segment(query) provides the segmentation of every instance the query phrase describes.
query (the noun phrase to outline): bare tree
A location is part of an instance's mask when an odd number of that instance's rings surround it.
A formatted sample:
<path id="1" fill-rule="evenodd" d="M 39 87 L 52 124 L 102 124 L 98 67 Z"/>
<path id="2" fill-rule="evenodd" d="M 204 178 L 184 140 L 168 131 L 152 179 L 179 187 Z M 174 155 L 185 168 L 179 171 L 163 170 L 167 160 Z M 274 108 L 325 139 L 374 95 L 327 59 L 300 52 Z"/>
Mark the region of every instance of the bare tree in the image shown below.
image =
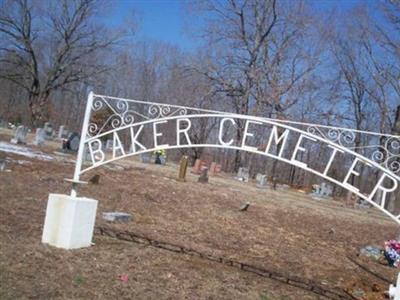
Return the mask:
<path id="1" fill-rule="evenodd" d="M 50 106 L 50 97 L 53 92 L 72 83 L 82 81 L 107 70 L 107 65 L 102 63 L 99 59 L 101 52 L 109 49 L 116 42 L 116 37 L 107 37 L 103 28 L 99 27 L 94 21 L 97 3 L 93 0 L 87 0 L 36 2 L 26 0 L 4 1 L 0 10 L 0 37 L 2 41 L 0 51 L 0 77 L 13 82 L 26 91 L 32 124 L 37 124 L 45 121 L 48 117 Z M 38 4 L 46 5 L 45 9 L 41 9 Z"/>
<path id="2" fill-rule="evenodd" d="M 197 70 L 214 82 L 216 91 L 225 95 L 230 101 L 231 107 L 234 112 L 239 114 L 260 113 L 269 117 L 273 115 L 279 118 L 284 118 L 286 111 L 292 107 L 299 99 L 299 95 L 307 85 L 305 79 L 316 66 L 315 56 L 302 49 L 301 45 L 307 28 L 307 16 L 304 2 L 299 2 L 290 7 L 284 4 L 280 4 L 275 0 L 254 0 L 248 1 L 232 0 L 223 2 L 207 1 L 200 1 L 200 10 L 206 11 L 206 16 L 211 16 L 207 21 L 207 26 L 204 31 L 204 36 L 208 42 L 211 59 L 213 63 L 207 68 L 198 65 Z M 236 138 L 239 142 L 242 138 L 243 124 L 238 120 Z M 244 155 L 237 152 L 235 158 L 235 170 L 239 167 Z"/>

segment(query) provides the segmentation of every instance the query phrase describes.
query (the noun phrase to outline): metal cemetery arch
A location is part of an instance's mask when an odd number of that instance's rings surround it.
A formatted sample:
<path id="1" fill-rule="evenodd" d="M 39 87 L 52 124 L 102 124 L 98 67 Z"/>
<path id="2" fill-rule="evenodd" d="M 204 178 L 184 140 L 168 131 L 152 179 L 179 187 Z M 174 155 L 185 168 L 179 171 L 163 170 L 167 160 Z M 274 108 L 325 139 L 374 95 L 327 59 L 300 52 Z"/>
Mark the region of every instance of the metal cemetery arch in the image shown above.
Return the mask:
<path id="1" fill-rule="evenodd" d="M 400 224 L 400 214 L 396 215 L 385 208 L 388 196 L 393 193 L 399 198 L 400 192 L 400 136 L 374 133 L 320 125 L 270 119 L 174 105 L 118 98 L 100 95 L 96 95 L 91 92 L 88 98 L 82 130 L 79 150 L 73 180 L 72 196 L 76 195 L 75 185 L 81 183 L 80 178 L 81 174 L 97 167 L 122 158 L 161 149 L 172 149 L 196 147 L 208 147 L 241 150 L 273 158 L 303 169 L 344 188 L 370 203 Z M 188 133 L 192 126 L 192 121 L 204 118 L 213 118 L 219 121 L 218 138 L 213 142 L 205 144 L 193 144 Z M 329 148 L 331 154 L 323 170 L 316 170 L 296 158 L 298 154 L 308 152 L 303 146 L 307 143 L 318 143 Z M 351 176 L 360 176 L 355 167 L 360 164 L 373 169 L 379 176 L 377 182 L 368 194 L 363 193 L 349 182 Z M 340 180 L 329 175 L 330 168 L 339 155 L 352 156 L 352 162 L 351 166 L 344 166 L 348 171 L 344 179 Z M 380 141 L 381 136 L 385 138 L 384 145 L 369 145 L 362 147 L 365 154 L 357 153 L 353 143 L 357 134 L 364 134 L 372 136 Z M 271 128 L 265 150 L 250 144 L 255 134 L 251 127 L 255 126 Z M 227 129 L 236 125 L 236 120 L 241 120 L 244 124 L 242 141 L 236 141 L 230 137 L 226 137 Z M 164 138 L 162 126 L 169 126 L 176 122 L 176 134 L 174 143 L 160 144 L 160 139 Z M 140 137 L 142 131 L 151 129 L 153 139 L 150 146 L 142 144 Z M 108 136 L 112 136 L 112 154 L 109 158 L 105 153 L 103 139 Z M 297 141 L 289 156 L 285 155 L 284 150 L 288 153 L 287 141 L 289 136 L 295 136 Z M 90 163 L 88 167 L 83 166 L 85 150 L 90 157 Z M 121 140 L 121 135 L 129 137 L 129 148 Z M 278 149 L 278 144 L 280 151 L 276 154 L 270 152 L 271 147 Z M 102 112 L 100 121 L 94 117 L 98 112 Z"/>

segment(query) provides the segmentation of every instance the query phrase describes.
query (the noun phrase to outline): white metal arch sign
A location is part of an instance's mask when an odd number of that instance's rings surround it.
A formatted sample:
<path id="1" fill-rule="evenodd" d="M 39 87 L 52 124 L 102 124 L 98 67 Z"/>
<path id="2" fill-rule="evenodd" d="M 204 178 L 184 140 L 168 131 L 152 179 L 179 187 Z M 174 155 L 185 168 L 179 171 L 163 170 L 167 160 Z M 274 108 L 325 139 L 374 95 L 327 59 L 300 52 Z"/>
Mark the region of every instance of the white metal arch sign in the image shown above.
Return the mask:
<path id="1" fill-rule="evenodd" d="M 166 104 L 125 99 L 99 95 L 90 93 L 88 99 L 73 182 L 79 183 L 81 174 L 110 162 L 130 156 L 162 149 L 171 149 L 195 147 L 209 147 L 241 150 L 261 155 L 282 161 L 312 173 L 334 183 L 364 199 L 400 224 L 400 214 L 390 211 L 386 208 L 389 197 L 400 197 L 400 136 L 386 135 L 370 132 L 365 132 L 333 127 L 270 119 Z M 215 133 L 205 141 L 196 142 L 191 139 L 191 131 L 195 129 L 196 123 L 206 119 L 212 120 L 215 125 Z M 309 151 L 310 147 L 322 147 L 329 153 L 323 163 L 317 168 L 302 161 L 301 156 Z M 351 179 L 360 176 L 359 167 L 369 168 L 376 178 L 368 191 L 362 191 L 354 185 Z M 366 134 L 376 139 L 380 143 L 355 148 L 354 143 L 357 134 Z M 345 170 L 343 178 L 337 178 L 330 172 L 333 166 L 342 163 L 340 168 Z M 86 150 L 90 158 L 88 165 L 83 165 L 83 157 Z M 106 153 L 105 140 L 111 140 L 110 153 Z M 237 129 L 241 129 L 240 140 L 235 139 Z M 71 195 L 77 195 L 74 188 Z M 351 162 L 346 165 L 343 161 Z"/>

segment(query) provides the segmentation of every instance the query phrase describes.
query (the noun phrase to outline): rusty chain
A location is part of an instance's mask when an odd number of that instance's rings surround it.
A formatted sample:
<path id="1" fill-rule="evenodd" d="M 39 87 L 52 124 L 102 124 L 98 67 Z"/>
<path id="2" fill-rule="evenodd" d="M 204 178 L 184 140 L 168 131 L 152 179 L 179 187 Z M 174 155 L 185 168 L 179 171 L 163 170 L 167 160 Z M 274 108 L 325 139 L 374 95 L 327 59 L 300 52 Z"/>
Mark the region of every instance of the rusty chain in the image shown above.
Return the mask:
<path id="1" fill-rule="evenodd" d="M 296 287 L 333 300 L 352 299 L 357 299 L 345 290 L 331 289 L 313 281 L 306 279 L 284 274 L 274 271 L 268 270 L 262 267 L 254 266 L 242 262 L 219 256 L 203 253 L 193 249 L 183 246 L 152 239 L 135 233 L 130 231 L 126 231 L 116 230 L 108 227 L 100 226 L 95 226 L 95 234 L 114 238 L 125 241 L 151 246 L 173 252 L 194 256 L 240 269 L 246 272 L 252 273 L 263 277 L 272 279 L 288 285 Z"/>

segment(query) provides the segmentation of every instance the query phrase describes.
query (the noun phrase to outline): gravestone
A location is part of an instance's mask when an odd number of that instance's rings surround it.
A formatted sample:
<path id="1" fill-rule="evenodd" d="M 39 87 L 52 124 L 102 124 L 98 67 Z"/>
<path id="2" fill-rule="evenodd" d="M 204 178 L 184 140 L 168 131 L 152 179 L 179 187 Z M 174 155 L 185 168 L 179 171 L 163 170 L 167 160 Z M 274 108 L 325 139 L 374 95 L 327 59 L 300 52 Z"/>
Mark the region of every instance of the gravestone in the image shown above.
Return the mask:
<path id="1" fill-rule="evenodd" d="M 186 181 L 186 178 L 185 180 L 188 164 L 188 156 L 182 156 L 180 163 L 179 173 L 178 176 L 178 180 L 182 182 Z"/>
<path id="2" fill-rule="evenodd" d="M 331 197 L 332 196 L 333 188 L 332 186 L 324 182 L 320 185 L 313 185 L 313 191 L 311 195 L 316 198 L 322 198 L 327 199 Z"/>
<path id="3" fill-rule="evenodd" d="M 214 162 L 212 162 L 210 166 L 210 176 L 214 176 L 216 173 L 216 168 L 217 164 Z"/>
<path id="4" fill-rule="evenodd" d="M 208 169 L 207 167 L 203 167 L 201 171 L 201 174 L 198 180 L 198 182 L 203 183 L 208 183 Z"/>
<path id="5" fill-rule="evenodd" d="M 72 134 L 71 132 L 66 140 L 63 140 L 62 147 L 63 150 L 69 150 L 75 152 L 77 152 L 79 148 L 80 142 L 80 137 L 77 133 L 73 132 Z M 89 151 L 88 149 L 87 151 Z"/>
<path id="6" fill-rule="evenodd" d="M 151 162 L 151 153 L 144 153 L 140 154 L 140 159 L 142 163 L 146 163 L 147 164 Z"/>
<path id="7" fill-rule="evenodd" d="M 266 188 L 267 186 L 267 176 L 265 175 L 261 175 L 260 177 L 259 184 L 256 186 L 259 188 Z"/>
<path id="8" fill-rule="evenodd" d="M 35 138 L 34 145 L 38 146 L 42 146 L 44 144 L 45 140 L 46 133 L 45 132 L 43 128 L 37 128 L 36 130 L 36 134 Z"/>
<path id="9" fill-rule="evenodd" d="M 326 197 L 330 197 L 332 196 L 333 188 L 331 185 L 327 184 L 324 181 L 321 185 L 321 189 L 320 191 L 322 196 Z"/>
<path id="10" fill-rule="evenodd" d="M 112 139 L 108 139 L 106 142 L 105 149 L 108 150 L 112 150 L 113 148 L 113 141 Z"/>
<path id="11" fill-rule="evenodd" d="M 238 171 L 238 173 L 236 179 L 240 181 L 247 182 L 249 181 L 249 170 L 248 168 L 240 167 Z"/>
<path id="12" fill-rule="evenodd" d="M 89 149 L 87 149 L 89 148 L 85 146 L 84 148 L 83 155 L 83 161 L 86 162 L 91 162 L 92 160 L 91 154 Z M 94 154 L 95 159 L 96 159 L 96 155 Z M 71 150 L 70 148 L 69 150 Z"/>
<path id="13" fill-rule="evenodd" d="M 248 168 L 243 168 L 242 173 L 243 171 L 242 175 L 243 173 L 243 180 L 244 182 L 248 182 L 250 177 L 249 170 Z"/>
<path id="14" fill-rule="evenodd" d="M 160 157 L 159 157 L 161 165 L 166 165 L 166 156 L 164 155 L 160 155 Z"/>
<path id="15" fill-rule="evenodd" d="M 258 173 L 256 175 L 256 181 L 259 182 L 260 182 L 261 177 L 265 175 L 264 174 Z"/>
<path id="16" fill-rule="evenodd" d="M 196 160 L 191 172 L 194 174 L 200 174 L 201 170 L 201 166 L 202 162 L 200 159 L 196 159 Z"/>
<path id="17" fill-rule="evenodd" d="M 80 138 L 78 134 L 76 133 L 72 133 L 68 139 L 69 145 L 69 150 L 71 150 L 75 152 L 78 151 L 80 142 Z"/>
<path id="18" fill-rule="evenodd" d="M 66 126 L 62 125 L 59 128 L 58 134 L 58 138 L 61 139 L 67 138 L 68 136 L 68 130 L 64 127 Z"/>
<path id="19" fill-rule="evenodd" d="M 45 137 L 46 140 L 51 140 L 53 136 L 53 128 L 50 122 L 46 122 L 44 125 Z"/>
<path id="20" fill-rule="evenodd" d="M 28 132 L 28 128 L 24 126 L 21 125 L 17 127 L 15 134 L 13 139 L 11 139 L 11 143 L 18 144 L 26 144 L 26 137 Z"/>
<path id="21" fill-rule="evenodd" d="M 104 219 L 108 221 L 114 221 L 125 222 L 129 222 L 131 219 L 132 218 L 130 214 L 122 212 L 107 212 L 103 213 L 103 219 Z"/>
<path id="22" fill-rule="evenodd" d="M 363 199 L 359 198 L 358 199 L 355 204 L 356 209 L 357 208 L 364 209 L 368 209 L 372 207 L 372 204 L 371 204 L 367 201 Z"/>

